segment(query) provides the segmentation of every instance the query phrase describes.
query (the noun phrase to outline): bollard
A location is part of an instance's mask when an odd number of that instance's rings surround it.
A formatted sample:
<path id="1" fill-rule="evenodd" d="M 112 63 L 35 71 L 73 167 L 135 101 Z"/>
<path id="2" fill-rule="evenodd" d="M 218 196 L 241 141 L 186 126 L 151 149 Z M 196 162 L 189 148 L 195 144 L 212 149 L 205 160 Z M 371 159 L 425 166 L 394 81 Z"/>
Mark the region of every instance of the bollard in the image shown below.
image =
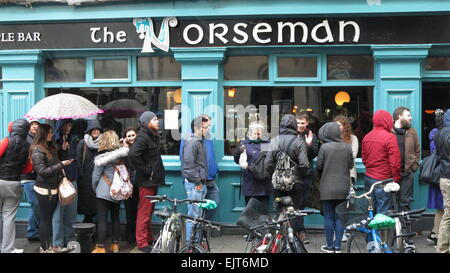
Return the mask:
<path id="1" fill-rule="evenodd" d="M 93 242 L 92 238 L 94 234 L 96 225 L 92 223 L 77 223 L 72 226 L 74 228 L 75 232 L 76 239 L 79 243 L 81 248 L 81 253 L 90 253 L 92 252 L 94 248 L 93 246 Z"/>

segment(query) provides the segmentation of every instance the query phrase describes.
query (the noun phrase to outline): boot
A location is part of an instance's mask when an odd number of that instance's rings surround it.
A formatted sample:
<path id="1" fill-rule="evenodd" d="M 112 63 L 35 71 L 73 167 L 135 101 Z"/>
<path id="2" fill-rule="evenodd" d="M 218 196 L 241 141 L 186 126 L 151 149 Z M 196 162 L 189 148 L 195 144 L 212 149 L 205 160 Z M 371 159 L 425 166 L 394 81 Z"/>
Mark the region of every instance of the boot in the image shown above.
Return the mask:
<path id="1" fill-rule="evenodd" d="M 111 252 L 115 253 L 119 253 L 119 244 L 118 242 L 114 243 L 114 241 L 111 246 Z"/>
<path id="2" fill-rule="evenodd" d="M 101 245 L 97 244 L 96 247 L 91 253 L 106 253 L 106 251 L 104 245 Z"/>

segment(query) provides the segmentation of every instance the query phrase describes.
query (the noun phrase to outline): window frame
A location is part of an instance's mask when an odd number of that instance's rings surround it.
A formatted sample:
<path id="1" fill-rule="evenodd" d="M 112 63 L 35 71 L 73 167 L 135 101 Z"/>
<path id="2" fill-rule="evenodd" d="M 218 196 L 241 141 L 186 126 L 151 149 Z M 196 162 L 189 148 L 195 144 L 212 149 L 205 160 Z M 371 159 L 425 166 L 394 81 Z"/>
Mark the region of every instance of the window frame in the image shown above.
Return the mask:
<path id="1" fill-rule="evenodd" d="M 322 63 L 322 54 L 276 54 L 271 56 L 272 58 L 272 65 L 270 65 L 270 57 L 269 60 L 269 67 L 272 67 L 273 79 L 274 82 L 322 82 L 322 68 L 321 70 Z M 305 57 L 316 57 L 317 66 L 316 69 L 316 77 L 282 77 L 278 76 L 278 58 L 303 58 Z M 269 72 L 270 74 L 270 69 Z"/>
<path id="2" fill-rule="evenodd" d="M 325 74 L 324 81 L 329 82 L 343 82 L 362 81 L 375 81 L 376 75 L 375 62 L 375 58 L 374 60 L 373 55 L 367 54 L 336 54 L 330 53 L 332 54 L 326 54 L 325 59 L 325 65 L 324 70 Z M 373 67 L 372 65 L 373 71 L 373 78 L 371 79 L 346 79 L 342 80 L 336 79 L 328 79 L 328 60 L 329 56 L 371 56 L 373 61 Z"/>
<path id="3" fill-rule="evenodd" d="M 89 82 L 96 83 L 131 83 L 132 81 L 132 67 L 133 65 L 131 56 L 116 56 L 114 57 L 88 57 L 86 60 L 86 66 L 87 64 L 86 70 L 87 76 L 86 80 Z M 111 79 L 106 78 L 102 78 L 96 79 L 95 76 L 95 61 L 100 61 L 103 60 L 127 60 L 127 71 L 128 77 L 126 78 L 109 78 Z"/>

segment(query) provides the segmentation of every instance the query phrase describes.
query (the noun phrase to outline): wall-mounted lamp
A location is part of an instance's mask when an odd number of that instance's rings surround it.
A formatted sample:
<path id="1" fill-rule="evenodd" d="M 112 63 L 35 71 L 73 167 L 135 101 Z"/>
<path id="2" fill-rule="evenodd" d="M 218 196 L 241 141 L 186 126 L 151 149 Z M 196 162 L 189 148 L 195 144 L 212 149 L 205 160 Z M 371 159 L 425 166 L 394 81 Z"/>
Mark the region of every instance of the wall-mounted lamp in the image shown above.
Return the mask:
<path id="1" fill-rule="evenodd" d="M 425 110 L 425 113 L 428 114 L 434 114 L 435 110 Z"/>
<path id="2" fill-rule="evenodd" d="M 347 102 L 347 103 L 350 102 L 350 95 L 345 91 L 339 91 L 335 96 L 335 101 L 338 106 L 342 106 L 343 104 Z"/>
<path id="3" fill-rule="evenodd" d="M 182 97 L 181 90 L 180 88 L 175 90 L 173 98 L 175 102 L 176 103 L 178 104 L 182 102 Z"/>
<path id="4" fill-rule="evenodd" d="M 236 89 L 237 88 L 229 88 L 228 91 L 228 97 L 233 98 L 235 97 Z"/>

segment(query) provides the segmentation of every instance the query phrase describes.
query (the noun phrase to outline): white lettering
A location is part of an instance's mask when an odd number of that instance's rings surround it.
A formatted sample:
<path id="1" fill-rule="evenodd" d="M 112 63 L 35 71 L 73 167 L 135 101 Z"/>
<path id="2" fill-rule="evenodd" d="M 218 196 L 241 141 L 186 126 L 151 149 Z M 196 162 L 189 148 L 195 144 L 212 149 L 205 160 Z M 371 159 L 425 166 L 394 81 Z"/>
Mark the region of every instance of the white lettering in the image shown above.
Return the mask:
<path id="1" fill-rule="evenodd" d="M 317 42 L 319 43 L 332 42 L 334 41 L 331 31 L 328 21 L 329 20 L 324 20 L 323 22 L 319 24 L 314 27 L 311 34 L 313 39 Z M 327 34 L 327 35 L 325 38 L 321 39 L 317 37 L 317 31 L 322 27 L 324 27 Z"/>
<path id="2" fill-rule="evenodd" d="M 240 27 L 247 28 L 248 25 L 244 23 L 237 23 L 234 27 L 234 32 L 242 37 L 242 39 L 237 39 L 237 37 L 233 37 L 233 41 L 236 43 L 241 44 L 246 43 L 248 40 L 248 34 L 244 31 L 239 29 Z"/>
<path id="3" fill-rule="evenodd" d="M 260 39 L 259 34 L 260 33 L 265 33 L 272 32 L 272 30 L 271 26 L 267 23 L 260 23 L 256 25 L 255 26 L 253 30 L 253 36 L 256 42 L 257 41 L 259 43 L 270 43 L 271 41 L 271 39 L 270 38 L 264 39 Z"/>
<path id="4" fill-rule="evenodd" d="M 127 39 L 126 38 L 126 32 L 124 31 L 119 31 L 116 35 L 116 39 L 117 41 L 123 43 L 124 41 L 125 43 Z"/>
<path id="5" fill-rule="evenodd" d="M 38 32 L 34 32 L 34 34 L 33 32 L 34 36 L 33 40 L 36 41 L 42 41 L 40 39 L 40 35 L 42 35 Z"/>
<path id="6" fill-rule="evenodd" d="M 25 33 L 19 32 L 17 34 L 17 41 L 19 42 L 23 42 L 25 39 Z M 8 33 L 10 38 L 12 36 L 10 35 L 14 33 L 9 33 Z"/>
<path id="7" fill-rule="evenodd" d="M 355 34 L 353 40 L 354 42 L 358 42 L 360 37 L 360 30 L 359 26 L 356 22 L 352 21 L 344 22 L 346 21 L 339 21 L 339 42 L 344 42 L 344 31 L 346 26 L 349 25 L 353 26 L 355 31 Z"/>
<path id="8" fill-rule="evenodd" d="M 195 24 L 190 24 L 184 29 L 183 33 L 183 37 L 185 41 L 189 44 L 194 45 L 200 43 L 203 38 L 204 34 L 203 30 L 199 25 Z M 195 28 L 196 29 L 198 33 L 198 38 L 195 40 L 191 40 L 188 36 L 188 32 L 193 28 Z"/>
<path id="9" fill-rule="evenodd" d="M 109 31 L 108 32 L 108 27 L 105 27 L 103 28 L 104 36 L 103 42 L 108 42 L 108 36 L 110 39 L 110 43 L 113 43 L 114 41 L 114 33 Z"/>
<path id="10" fill-rule="evenodd" d="M 100 43 L 101 41 L 101 39 L 97 39 L 95 38 L 96 32 L 100 30 L 100 28 L 90 28 L 91 34 L 91 41 L 95 43 Z"/>
<path id="11" fill-rule="evenodd" d="M 210 30 L 209 41 L 210 44 L 214 44 L 214 36 L 218 37 L 224 44 L 227 44 L 228 42 L 229 41 L 222 36 L 226 35 L 228 32 L 228 26 L 222 23 L 218 24 L 211 23 L 209 26 Z M 215 32 L 216 28 L 222 28 L 222 33 L 217 33 Z"/>
<path id="12" fill-rule="evenodd" d="M 295 42 L 295 27 L 300 26 L 302 27 L 303 31 L 303 36 L 301 41 L 304 43 L 308 42 L 307 41 L 308 35 L 308 29 L 307 25 L 302 22 L 298 22 L 294 24 L 290 22 L 282 23 L 284 22 L 278 22 L 278 41 L 279 43 L 283 43 L 283 28 L 287 26 L 290 28 L 290 41 L 291 43 Z"/>

